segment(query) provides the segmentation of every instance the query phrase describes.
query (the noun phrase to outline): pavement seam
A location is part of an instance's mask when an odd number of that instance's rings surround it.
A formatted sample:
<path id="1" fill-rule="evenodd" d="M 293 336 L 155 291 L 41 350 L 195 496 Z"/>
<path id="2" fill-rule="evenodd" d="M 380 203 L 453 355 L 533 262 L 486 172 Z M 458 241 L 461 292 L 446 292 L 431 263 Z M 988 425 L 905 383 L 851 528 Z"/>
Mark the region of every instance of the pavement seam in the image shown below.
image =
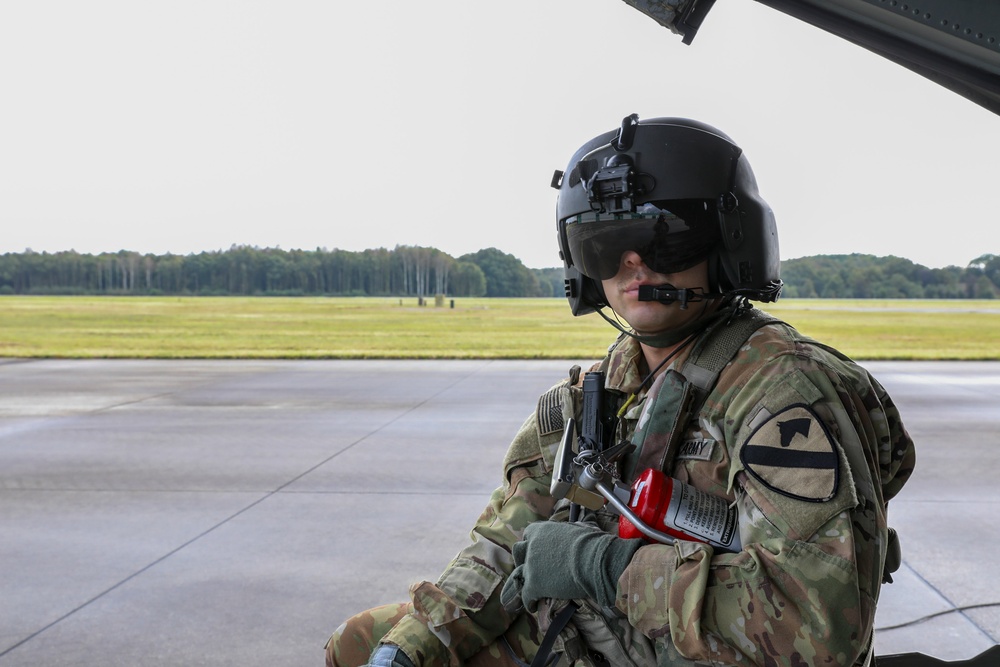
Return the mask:
<path id="1" fill-rule="evenodd" d="M 213 531 L 249 510 L 271 496 L 275 492 L 270 492 L 262 497 L 194 537 L 175 548 L 123 579 L 96 595 L 7 648 L 0 652 L 0 657 L 4 656 L 38 636 L 78 612 L 174 555 Z"/>
<path id="2" fill-rule="evenodd" d="M 413 412 L 429 402 L 475 375 L 485 367 L 494 362 L 486 359 L 484 364 L 457 379 L 443 388 L 391 419 L 385 422 L 377 428 L 372 430 L 328 457 L 317 463 L 277 488 L 270 495 L 281 492 L 292 484 L 318 469 L 352 448 Z"/>
<path id="3" fill-rule="evenodd" d="M 940 614 L 934 614 L 934 616 L 944 615 L 942 613 L 952 612 L 960 615 L 988 639 L 991 644 L 996 643 L 996 639 L 990 635 L 988 631 L 982 627 L 966 613 L 966 609 L 988 606 L 985 604 L 966 607 L 958 605 L 935 586 L 926 578 L 912 565 L 908 562 L 904 561 L 914 576 L 927 586 L 951 607 Z M 919 618 L 914 621 L 924 620 Z M 891 631 L 891 629 L 887 629 L 883 631 Z"/>
<path id="4" fill-rule="evenodd" d="M 180 545 L 128 576 L 10 646 L 0 651 L 0 659 L 112 592 L 158 565 L 189 546 L 282 491 L 287 487 L 362 442 L 476 374 L 493 361 L 487 360 L 485 364 L 462 376 L 437 392 L 427 397 L 335 453 L 267 493 L 260 498 Z M 156 397 L 148 397 L 122 405 L 140 402 Z M 112 408 L 106 407 L 90 413 L 104 411 Z M 167 395 L 175 392 L 166 392 L 160 395 Z"/>

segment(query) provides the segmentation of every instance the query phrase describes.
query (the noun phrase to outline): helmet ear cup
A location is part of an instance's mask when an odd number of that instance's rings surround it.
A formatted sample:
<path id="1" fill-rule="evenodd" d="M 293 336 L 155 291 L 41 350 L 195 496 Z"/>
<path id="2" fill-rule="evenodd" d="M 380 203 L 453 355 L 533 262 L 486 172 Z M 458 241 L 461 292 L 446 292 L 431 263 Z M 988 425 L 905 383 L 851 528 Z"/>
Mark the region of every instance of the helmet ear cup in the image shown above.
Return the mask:
<path id="1" fill-rule="evenodd" d="M 602 284 L 582 274 L 574 266 L 566 266 L 565 271 L 565 293 L 573 315 L 578 316 L 591 313 L 607 305 L 607 301 Z"/>
<path id="2" fill-rule="evenodd" d="M 603 286 L 598 282 L 582 274 L 577 267 L 570 251 L 566 236 L 565 221 L 558 220 L 557 227 L 560 255 L 564 263 L 564 291 L 573 315 L 578 316 L 592 313 L 608 304 L 603 290 Z"/>

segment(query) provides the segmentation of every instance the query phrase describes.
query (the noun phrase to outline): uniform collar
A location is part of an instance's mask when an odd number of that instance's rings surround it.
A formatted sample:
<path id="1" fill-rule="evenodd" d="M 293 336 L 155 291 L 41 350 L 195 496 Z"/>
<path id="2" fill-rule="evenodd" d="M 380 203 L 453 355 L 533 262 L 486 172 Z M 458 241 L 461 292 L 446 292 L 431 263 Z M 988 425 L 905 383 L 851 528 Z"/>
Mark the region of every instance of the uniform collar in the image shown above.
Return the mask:
<path id="1" fill-rule="evenodd" d="M 606 388 L 628 395 L 641 393 L 640 388 L 648 370 L 643 360 L 643 353 L 639 342 L 631 336 L 623 335 L 609 348 L 609 360 L 607 370 Z M 693 345 L 687 345 L 661 372 L 671 369 L 680 368 L 688 357 Z"/>

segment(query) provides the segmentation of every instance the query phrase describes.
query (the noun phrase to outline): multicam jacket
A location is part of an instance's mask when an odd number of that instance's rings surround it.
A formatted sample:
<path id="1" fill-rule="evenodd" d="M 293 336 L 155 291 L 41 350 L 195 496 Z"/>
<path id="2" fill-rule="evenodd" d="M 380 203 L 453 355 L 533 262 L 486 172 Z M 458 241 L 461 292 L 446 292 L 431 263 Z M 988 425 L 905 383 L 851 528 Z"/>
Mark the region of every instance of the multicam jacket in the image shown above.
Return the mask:
<path id="1" fill-rule="evenodd" d="M 622 417 L 619 434 L 637 444 L 637 451 L 621 464 L 621 477 L 627 482 L 650 466 L 662 469 L 676 479 L 729 500 L 738 508 L 742 551 L 728 554 L 698 542 L 643 545 L 619 579 L 616 609 L 600 609 L 586 600 L 555 646 L 578 664 L 631 664 L 848 665 L 861 663 L 868 652 L 887 547 L 886 505 L 908 479 L 914 464 L 913 445 L 888 394 L 865 370 L 780 322 L 757 329 L 721 371 L 713 389 L 700 398 L 683 375 L 685 355 L 680 355 L 647 390 L 642 383 L 640 346 L 631 338 L 621 337 L 604 361 L 607 389 L 635 398 Z M 435 583 L 423 582 L 410 588 L 415 611 L 396 626 L 383 640 L 399 645 L 417 665 L 459 664 L 480 650 L 496 651 L 500 637 L 530 661 L 552 616 L 566 603 L 541 604 L 535 615 L 510 616 L 498 602 L 503 582 L 514 566 L 510 550 L 531 521 L 565 519 L 565 513 L 549 493 L 552 468 L 566 419 L 579 416 L 581 393 L 575 377 L 547 391 L 512 443 L 504 461 L 504 478 L 471 533 L 472 543 L 460 552 Z M 608 507 L 593 519 L 611 532 L 618 527 Z"/>

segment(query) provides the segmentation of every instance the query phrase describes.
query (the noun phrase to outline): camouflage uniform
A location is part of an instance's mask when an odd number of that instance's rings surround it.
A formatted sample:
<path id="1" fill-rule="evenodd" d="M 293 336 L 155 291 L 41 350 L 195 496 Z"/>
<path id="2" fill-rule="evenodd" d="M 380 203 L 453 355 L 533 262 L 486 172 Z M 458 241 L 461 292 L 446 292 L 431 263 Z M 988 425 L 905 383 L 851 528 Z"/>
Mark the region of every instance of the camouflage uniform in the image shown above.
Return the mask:
<path id="1" fill-rule="evenodd" d="M 621 337 L 603 363 L 607 389 L 635 397 L 621 420 L 621 433 L 638 447 L 621 465 L 622 479 L 629 480 L 650 466 L 729 501 L 739 509 L 741 552 L 724 553 L 702 543 L 652 544 L 641 547 L 618 581 L 616 608 L 601 608 L 584 600 L 555 646 L 577 665 L 731 664 L 778 665 L 862 664 L 868 651 L 887 547 L 886 502 L 900 490 L 914 467 L 913 446 L 886 391 L 863 369 L 779 322 L 758 329 L 721 371 L 713 389 L 700 399 L 682 374 L 686 351 L 645 390 L 641 347 L 631 338 Z M 530 662 L 551 619 L 566 601 L 543 602 L 534 614 L 509 615 L 498 602 L 501 586 L 513 567 L 511 548 L 531 521 L 565 519 L 566 512 L 549 494 L 551 472 L 565 419 L 579 416 L 581 387 L 565 380 L 543 395 L 534 414 L 522 426 L 504 459 L 504 479 L 471 533 L 472 543 L 457 555 L 436 583 L 422 582 L 411 587 L 412 602 L 363 613 L 338 630 L 328 646 L 328 662 L 341 665 L 362 664 L 378 639 L 399 645 L 416 665 L 515 664 L 511 652 Z M 616 517 L 608 507 L 587 518 L 614 533 Z"/>

